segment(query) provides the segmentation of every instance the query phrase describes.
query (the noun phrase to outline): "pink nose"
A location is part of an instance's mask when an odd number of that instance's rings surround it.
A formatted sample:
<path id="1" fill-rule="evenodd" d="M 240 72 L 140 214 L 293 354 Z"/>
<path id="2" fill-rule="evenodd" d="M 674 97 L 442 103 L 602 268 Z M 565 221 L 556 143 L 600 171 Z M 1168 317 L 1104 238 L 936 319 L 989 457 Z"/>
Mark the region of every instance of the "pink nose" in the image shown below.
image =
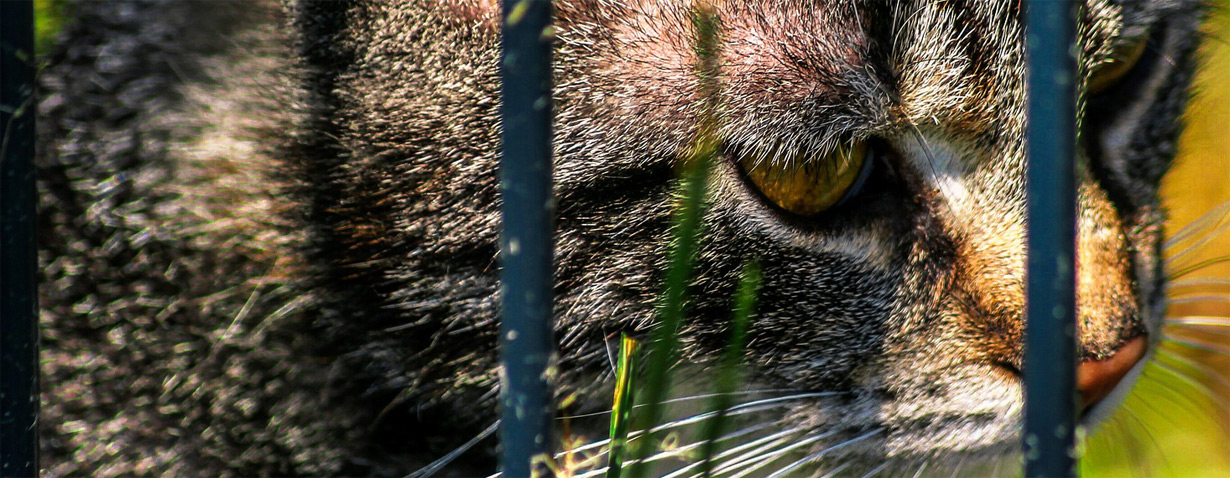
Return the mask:
<path id="1" fill-rule="evenodd" d="M 1109 358 L 1103 360 L 1082 362 L 1077 368 L 1077 387 L 1081 396 L 1082 408 L 1087 409 L 1106 397 L 1124 377 L 1144 356 L 1147 346 L 1146 336 L 1141 336 L 1127 342 L 1122 346 Z"/>

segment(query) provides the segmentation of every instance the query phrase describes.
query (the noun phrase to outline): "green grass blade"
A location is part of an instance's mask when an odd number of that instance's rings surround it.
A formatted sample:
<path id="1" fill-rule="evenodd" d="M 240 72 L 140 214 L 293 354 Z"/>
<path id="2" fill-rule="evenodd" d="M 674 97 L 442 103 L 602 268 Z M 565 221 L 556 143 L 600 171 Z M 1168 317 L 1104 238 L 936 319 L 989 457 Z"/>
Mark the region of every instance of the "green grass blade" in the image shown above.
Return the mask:
<path id="1" fill-rule="evenodd" d="M 697 2 L 692 9 L 692 21 L 697 34 L 696 50 L 699 62 L 697 72 L 699 83 L 700 113 L 696 139 L 692 156 L 683 164 L 682 179 L 683 198 L 674 219 L 674 239 L 670 253 L 660 322 L 654 331 L 648 353 L 644 383 L 645 410 L 636 416 L 637 429 L 648 430 L 659 421 L 661 413 L 660 403 L 664 400 L 669 382 L 669 370 L 677 358 L 678 331 L 685 312 L 686 294 L 698 245 L 705 202 L 705 189 L 712 163 L 719 151 L 717 132 L 718 86 L 718 72 L 716 58 L 718 20 L 712 6 L 705 2 Z M 645 476 L 643 461 L 657 442 L 654 434 L 649 433 L 629 445 L 630 455 L 637 459 L 628 472 L 632 476 Z"/>
<path id="2" fill-rule="evenodd" d="M 730 341 L 717 373 L 716 392 L 712 409 L 719 413 L 707 423 L 703 436 L 701 475 L 708 478 L 712 475 L 712 458 L 717 451 L 716 441 L 725 431 L 726 413 L 733 404 L 733 393 L 740 382 L 739 366 L 743 356 L 750 317 L 755 308 L 757 293 L 761 280 L 759 265 L 755 261 L 745 265 L 739 287 L 735 297 L 735 307 L 732 320 Z"/>
<path id="3" fill-rule="evenodd" d="M 622 472 L 623 458 L 628 432 L 630 417 L 634 402 L 632 382 L 636 372 L 635 367 L 635 355 L 638 345 L 637 341 L 623 334 L 621 338 L 620 349 L 616 372 L 616 385 L 610 423 L 610 441 L 608 459 L 608 469 L 606 474 L 607 478 L 619 478 Z"/>

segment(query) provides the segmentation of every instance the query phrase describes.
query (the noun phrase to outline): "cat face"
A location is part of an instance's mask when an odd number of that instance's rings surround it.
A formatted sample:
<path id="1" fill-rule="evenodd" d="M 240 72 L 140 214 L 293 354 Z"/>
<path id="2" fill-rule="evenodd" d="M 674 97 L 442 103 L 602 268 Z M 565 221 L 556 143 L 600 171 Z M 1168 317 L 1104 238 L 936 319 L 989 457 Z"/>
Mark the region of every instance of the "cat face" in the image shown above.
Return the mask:
<path id="1" fill-rule="evenodd" d="M 1020 425 L 1025 263 L 1025 89 L 1023 13 L 1017 1 L 901 2 L 809 1 L 717 2 L 721 155 L 708 182 L 709 203 L 684 340 L 679 390 L 697 390 L 725 344 L 733 291 L 744 263 L 756 260 L 764 271 L 746 353 L 748 387 L 789 396 L 755 420 L 774 425 L 802 454 L 827 450 L 841 459 L 906 467 L 932 459 L 941 466 L 1014 452 Z M 438 404 L 481 395 L 488 405 L 495 377 L 498 98 L 496 9 L 489 3 L 398 4 L 353 6 L 340 27 L 308 10 L 306 28 L 332 29 L 340 47 L 312 61 L 346 68 L 319 68 L 308 76 L 327 89 L 335 109 L 325 127 L 337 143 L 305 155 L 348 158 L 332 182 L 339 198 L 316 241 L 320 262 L 344 280 L 329 285 L 341 298 L 370 297 L 380 308 L 338 303 L 348 327 L 368 335 L 359 358 L 386 383 L 415 382 L 418 401 Z M 607 339 L 619 331 L 642 333 L 653 325 L 676 195 L 674 173 L 696 133 L 700 103 L 690 2 L 577 0 L 558 4 L 556 69 L 557 323 L 563 387 L 594 409 L 609 406 Z M 1163 217 L 1156 191 L 1173 155 L 1191 67 L 1199 9 L 1191 2 L 1090 1 L 1080 12 L 1081 140 L 1079 173 L 1078 324 L 1086 404 L 1100 402 L 1157 339 L 1162 302 L 1159 251 Z M 785 204 L 753 171 L 823 160 L 842 149 L 857 152 L 858 178 L 830 204 L 812 211 Z M 475 339 L 491 345 L 476 352 Z"/>

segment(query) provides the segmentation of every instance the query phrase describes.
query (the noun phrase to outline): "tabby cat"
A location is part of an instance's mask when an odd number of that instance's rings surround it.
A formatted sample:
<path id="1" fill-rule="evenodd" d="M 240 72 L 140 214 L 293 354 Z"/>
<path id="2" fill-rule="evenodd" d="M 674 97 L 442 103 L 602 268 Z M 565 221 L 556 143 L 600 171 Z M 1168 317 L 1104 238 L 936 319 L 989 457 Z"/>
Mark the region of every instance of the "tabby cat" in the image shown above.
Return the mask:
<path id="1" fill-rule="evenodd" d="M 40 183 L 44 389 L 43 460 L 48 476 L 406 475 L 485 433 L 497 419 L 499 6 L 494 0 L 301 1 L 286 2 L 77 2 L 42 75 Z M 716 465 L 724 474 L 1013 474 L 1019 465 L 1023 310 L 1025 93 L 1023 7 L 1018 0 L 713 0 L 719 38 L 721 151 L 708 182 L 708 205 L 674 389 L 674 428 L 704 405 L 713 367 L 728 341 L 731 301 L 744 263 L 757 262 L 764 274 L 748 336 L 738 417 Z M 654 326 L 677 196 L 676 168 L 688 153 L 700 117 L 692 0 L 569 0 L 556 2 L 556 311 L 561 397 L 570 399 L 560 461 L 595 459 L 573 471 L 600 469 L 605 414 L 589 425 L 581 415 L 610 409 L 613 345 L 621 332 L 642 336 Z M 1084 425 L 1097 426 L 1116 407 L 1161 336 L 1165 281 L 1159 183 L 1175 155 L 1204 9 L 1196 0 L 1088 0 L 1080 10 L 1079 356 Z M 441 473 L 463 476 L 494 473 L 494 439 L 483 439 Z M 689 454 L 679 453 L 657 472 L 687 468 Z M 681 431 L 675 451 L 694 444 Z"/>

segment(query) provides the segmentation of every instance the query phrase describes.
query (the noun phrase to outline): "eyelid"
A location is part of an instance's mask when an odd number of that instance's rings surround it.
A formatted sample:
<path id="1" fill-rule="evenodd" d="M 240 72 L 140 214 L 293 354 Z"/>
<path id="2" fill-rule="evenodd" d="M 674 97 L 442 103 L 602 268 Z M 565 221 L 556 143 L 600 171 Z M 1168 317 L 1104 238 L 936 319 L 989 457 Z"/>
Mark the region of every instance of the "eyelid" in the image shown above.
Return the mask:
<path id="1" fill-rule="evenodd" d="M 848 190 L 844 197 L 835 204 L 834 207 L 841 206 L 857 195 L 866 183 L 870 175 L 873 165 L 876 160 L 875 155 L 875 149 L 873 145 L 867 145 L 867 152 L 864 154 L 865 158 L 858 176 Z"/>
<path id="2" fill-rule="evenodd" d="M 1106 91 L 1115 85 L 1132 71 L 1135 66 L 1139 64 L 1149 43 L 1150 33 L 1146 31 L 1129 43 L 1117 45 L 1107 60 L 1091 67 L 1086 85 L 1087 90 L 1091 95 Z"/>
<path id="3" fill-rule="evenodd" d="M 855 195 L 868 176 L 874 153 L 868 141 L 860 140 L 844 144 L 823 153 L 774 149 L 777 153 L 767 157 L 762 154 L 733 153 L 733 158 L 740 168 L 750 187 L 756 190 L 762 198 L 777 208 L 794 215 L 803 217 L 814 216 L 841 204 Z"/>

